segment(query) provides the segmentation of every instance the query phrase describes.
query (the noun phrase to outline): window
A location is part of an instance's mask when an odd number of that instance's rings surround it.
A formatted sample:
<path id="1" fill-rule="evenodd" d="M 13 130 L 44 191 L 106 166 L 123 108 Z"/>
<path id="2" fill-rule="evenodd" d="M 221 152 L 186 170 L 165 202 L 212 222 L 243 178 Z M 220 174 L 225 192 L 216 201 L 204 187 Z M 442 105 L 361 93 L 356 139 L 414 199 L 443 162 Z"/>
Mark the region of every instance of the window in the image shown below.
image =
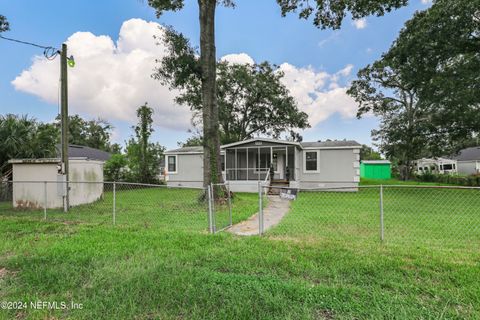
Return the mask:
<path id="1" fill-rule="evenodd" d="M 443 166 L 443 170 L 451 170 L 453 169 L 453 165 L 451 164 L 444 164 Z"/>
<path id="2" fill-rule="evenodd" d="M 167 156 L 168 166 L 168 173 L 177 173 L 177 156 L 175 155 L 171 156 Z"/>
<path id="3" fill-rule="evenodd" d="M 304 172 L 307 173 L 312 173 L 319 172 L 319 152 L 318 150 L 316 151 L 304 151 Z"/>

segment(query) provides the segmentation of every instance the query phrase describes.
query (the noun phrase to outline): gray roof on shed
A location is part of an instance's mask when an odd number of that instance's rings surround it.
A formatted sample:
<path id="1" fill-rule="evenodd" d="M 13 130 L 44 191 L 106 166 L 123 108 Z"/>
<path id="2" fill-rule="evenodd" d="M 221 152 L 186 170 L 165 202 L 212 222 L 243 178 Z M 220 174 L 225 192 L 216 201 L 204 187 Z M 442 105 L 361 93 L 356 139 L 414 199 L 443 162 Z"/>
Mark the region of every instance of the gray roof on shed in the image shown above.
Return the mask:
<path id="1" fill-rule="evenodd" d="M 111 153 L 101 150 L 85 146 L 76 145 L 70 144 L 68 148 L 68 154 L 69 158 L 85 158 L 93 160 L 108 161 L 111 157 Z M 56 147 L 57 151 L 57 156 L 60 157 L 61 155 L 61 146 L 59 143 Z"/>
<path id="2" fill-rule="evenodd" d="M 388 160 L 362 160 L 361 162 L 365 164 L 390 164 L 392 163 Z"/>
<path id="3" fill-rule="evenodd" d="M 472 147 L 461 150 L 460 152 L 454 159 L 458 161 L 469 161 L 480 160 L 480 146 L 476 146 L 478 147 Z"/>

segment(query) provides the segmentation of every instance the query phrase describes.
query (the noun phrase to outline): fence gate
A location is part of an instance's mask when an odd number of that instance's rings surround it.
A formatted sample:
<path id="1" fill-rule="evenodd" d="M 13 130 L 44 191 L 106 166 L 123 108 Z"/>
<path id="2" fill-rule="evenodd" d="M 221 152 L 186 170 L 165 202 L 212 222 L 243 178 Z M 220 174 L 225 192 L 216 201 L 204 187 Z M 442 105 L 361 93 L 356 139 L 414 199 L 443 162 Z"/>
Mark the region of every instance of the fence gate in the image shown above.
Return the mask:
<path id="1" fill-rule="evenodd" d="M 214 233 L 222 231 L 232 226 L 232 216 L 231 195 L 230 188 L 228 183 L 223 183 L 221 184 L 211 184 L 208 189 L 209 189 L 209 228 L 211 233 Z"/>

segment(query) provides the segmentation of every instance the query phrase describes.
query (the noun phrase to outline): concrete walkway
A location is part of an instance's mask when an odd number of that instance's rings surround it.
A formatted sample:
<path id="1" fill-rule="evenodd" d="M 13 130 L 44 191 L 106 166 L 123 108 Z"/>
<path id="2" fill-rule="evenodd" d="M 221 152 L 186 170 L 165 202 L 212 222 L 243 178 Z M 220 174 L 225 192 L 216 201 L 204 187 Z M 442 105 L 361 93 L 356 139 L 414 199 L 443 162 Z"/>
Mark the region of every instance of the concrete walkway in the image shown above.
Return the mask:
<path id="1" fill-rule="evenodd" d="M 264 231 L 278 224 L 289 210 L 290 208 L 290 201 L 285 199 L 280 198 L 277 194 L 273 196 L 268 196 L 268 205 L 263 209 L 264 221 Z M 257 213 L 248 219 L 232 226 L 232 227 L 226 230 L 227 231 L 234 234 L 246 236 L 255 235 L 259 235 L 259 222 L 258 213 Z"/>

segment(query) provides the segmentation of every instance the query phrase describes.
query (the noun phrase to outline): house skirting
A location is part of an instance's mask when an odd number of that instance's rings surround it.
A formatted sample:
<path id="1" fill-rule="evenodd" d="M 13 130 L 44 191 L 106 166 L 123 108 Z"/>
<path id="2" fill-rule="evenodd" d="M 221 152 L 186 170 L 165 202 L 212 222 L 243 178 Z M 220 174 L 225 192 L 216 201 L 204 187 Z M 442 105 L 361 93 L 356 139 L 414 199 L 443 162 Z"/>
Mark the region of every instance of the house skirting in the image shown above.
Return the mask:
<path id="1" fill-rule="evenodd" d="M 333 192 L 334 191 L 358 191 L 358 182 L 308 182 L 290 181 L 289 186 L 290 188 L 309 189 L 327 189 L 331 188 Z M 252 181 L 242 180 L 233 180 L 227 181 L 229 184 L 231 192 L 239 192 L 254 193 L 258 192 L 258 187 L 259 181 L 257 180 Z M 168 181 L 166 186 L 175 187 L 179 187 L 202 188 L 204 183 L 200 181 Z"/>

